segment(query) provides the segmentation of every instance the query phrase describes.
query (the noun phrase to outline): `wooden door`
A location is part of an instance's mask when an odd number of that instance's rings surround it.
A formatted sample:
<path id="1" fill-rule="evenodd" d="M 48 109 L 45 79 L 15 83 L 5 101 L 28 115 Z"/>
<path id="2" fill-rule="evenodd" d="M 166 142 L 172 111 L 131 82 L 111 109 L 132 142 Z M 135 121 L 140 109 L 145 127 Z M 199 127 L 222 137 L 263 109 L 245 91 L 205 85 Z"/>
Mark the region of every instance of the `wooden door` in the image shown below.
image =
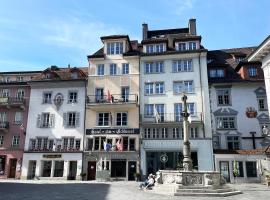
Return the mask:
<path id="1" fill-rule="evenodd" d="M 75 180 L 76 179 L 77 169 L 77 161 L 70 161 L 69 166 L 69 174 L 68 179 L 71 180 Z"/>
<path id="2" fill-rule="evenodd" d="M 94 161 L 89 161 L 88 164 L 88 173 L 87 180 L 95 180 L 96 178 L 96 162 Z"/>
<path id="3" fill-rule="evenodd" d="M 8 178 L 15 178 L 16 173 L 16 169 L 17 159 L 10 159 L 9 164 L 10 162 L 9 174 Z"/>

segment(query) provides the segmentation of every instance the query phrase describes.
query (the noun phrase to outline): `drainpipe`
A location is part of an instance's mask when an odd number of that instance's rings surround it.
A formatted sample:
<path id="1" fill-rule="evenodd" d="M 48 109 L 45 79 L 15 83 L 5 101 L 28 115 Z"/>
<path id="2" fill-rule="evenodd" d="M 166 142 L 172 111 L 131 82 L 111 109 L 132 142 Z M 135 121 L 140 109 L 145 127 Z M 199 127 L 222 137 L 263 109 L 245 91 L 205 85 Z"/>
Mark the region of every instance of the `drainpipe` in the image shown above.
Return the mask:
<path id="1" fill-rule="evenodd" d="M 202 111 L 201 118 L 203 117 L 202 114 L 204 114 L 204 110 L 203 105 L 204 107 L 204 102 L 202 92 L 202 80 L 201 75 L 202 77 L 201 72 L 201 51 L 199 54 L 199 63 L 200 77 L 200 87 L 201 99 L 202 103 L 201 101 L 202 105 L 201 103 L 202 106 L 201 107 Z M 203 136 L 205 139 L 205 127 L 204 122 L 206 121 L 203 121 Z"/>
<path id="2" fill-rule="evenodd" d="M 86 147 L 85 143 L 85 139 L 86 131 L 85 127 L 86 121 L 86 107 L 87 101 L 86 103 L 87 99 L 87 90 L 88 78 L 87 76 L 87 80 L 84 81 L 84 84 L 85 88 L 84 86 L 85 91 L 84 102 L 85 100 L 84 107 L 84 119 L 83 132 L 84 130 L 83 135 L 83 144 L 82 159 L 82 166 L 81 173 L 85 173 L 84 170 L 85 170 L 84 167 L 85 153 L 84 155 L 85 145 Z"/>

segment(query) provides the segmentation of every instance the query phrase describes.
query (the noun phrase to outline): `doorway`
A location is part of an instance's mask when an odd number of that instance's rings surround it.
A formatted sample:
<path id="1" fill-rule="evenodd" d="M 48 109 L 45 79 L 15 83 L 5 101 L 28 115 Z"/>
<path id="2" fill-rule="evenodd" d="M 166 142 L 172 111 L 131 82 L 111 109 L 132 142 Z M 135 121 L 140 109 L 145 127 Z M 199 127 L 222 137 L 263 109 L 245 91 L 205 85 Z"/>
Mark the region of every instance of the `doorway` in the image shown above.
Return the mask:
<path id="1" fill-rule="evenodd" d="M 32 161 L 34 160 L 30 161 L 29 160 L 28 172 L 27 179 L 34 179 L 35 175 L 36 167 L 36 161 Z"/>
<path id="2" fill-rule="evenodd" d="M 68 180 L 75 180 L 76 179 L 77 169 L 77 161 L 70 161 L 69 164 L 69 171 Z"/>
<path id="3" fill-rule="evenodd" d="M 89 161 L 88 164 L 88 171 L 87 180 L 95 180 L 96 178 L 96 162 L 94 161 Z"/>
<path id="4" fill-rule="evenodd" d="M 15 178 L 16 174 L 16 170 L 17 160 L 15 157 L 14 159 L 10 159 L 9 162 L 10 163 L 9 174 L 8 178 Z"/>
<path id="5" fill-rule="evenodd" d="M 121 177 L 126 177 L 126 160 L 112 160 L 111 163 L 111 176 L 112 178 Z"/>
<path id="6" fill-rule="evenodd" d="M 227 182 L 230 182 L 230 172 L 229 165 L 229 161 L 220 161 L 220 172 L 223 177 L 224 177 Z"/>
<path id="7" fill-rule="evenodd" d="M 128 180 L 131 181 L 135 180 L 135 176 L 134 175 L 136 172 L 136 161 L 129 161 L 128 164 Z"/>

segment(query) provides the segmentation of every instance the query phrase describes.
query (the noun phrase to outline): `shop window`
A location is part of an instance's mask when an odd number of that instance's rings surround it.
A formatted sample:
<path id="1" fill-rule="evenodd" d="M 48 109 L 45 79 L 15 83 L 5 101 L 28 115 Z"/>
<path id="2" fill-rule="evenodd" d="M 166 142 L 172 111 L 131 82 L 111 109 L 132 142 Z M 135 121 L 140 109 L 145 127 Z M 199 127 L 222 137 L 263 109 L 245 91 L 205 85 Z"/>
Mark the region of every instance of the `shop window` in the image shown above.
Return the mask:
<path id="1" fill-rule="evenodd" d="M 6 156 L 0 155 L 0 175 L 4 175 L 5 174 L 5 170 Z"/>
<path id="2" fill-rule="evenodd" d="M 64 161 L 55 161 L 54 176 L 55 177 L 63 177 L 64 165 Z"/>
<path id="3" fill-rule="evenodd" d="M 99 150 L 99 137 L 96 137 L 95 140 L 94 150 Z"/>
<path id="4" fill-rule="evenodd" d="M 243 162 L 241 161 L 234 161 L 232 162 L 233 166 L 232 167 L 233 171 L 233 175 L 236 177 L 244 177 L 243 168 Z"/>
<path id="5" fill-rule="evenodd" d="M 50 177 L 51 175 L 51 173 L 52 161 L 43 161 L 43 164 L 42 177 Z"/>

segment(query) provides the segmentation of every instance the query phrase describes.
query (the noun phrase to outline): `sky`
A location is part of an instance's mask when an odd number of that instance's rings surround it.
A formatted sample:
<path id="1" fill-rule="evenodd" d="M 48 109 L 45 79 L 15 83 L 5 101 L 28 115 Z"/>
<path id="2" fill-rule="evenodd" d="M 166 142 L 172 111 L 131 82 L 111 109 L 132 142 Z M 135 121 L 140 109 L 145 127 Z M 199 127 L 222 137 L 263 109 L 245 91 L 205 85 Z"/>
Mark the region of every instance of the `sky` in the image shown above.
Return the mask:
<path id="1" fill-rule="evenodd" d="M 187 27 L 189 18 L 196 18 L 197 22 L 197 33 L 202 36 L 202 45 L 209 50 L 255 46 L 260 44 L 270 33 L 270 18 L 269 14 L 270 0 L 264 0 L 153 0 L 34 0 L 0 0 L 0 71 L 18 71 L 43 70 L 52 65 L 56 65 L 60 67 L 66 67 L 70 64 L 71 66 L 84 67 L 88 66 L 87 56 L 93 53 L 102 47 L 100 36 L 115 34 L 128 34 L 131 39 L 141 40 L 142 31 L 141 28 L 142 23 L 147 23 L 150 30 Z"/>

